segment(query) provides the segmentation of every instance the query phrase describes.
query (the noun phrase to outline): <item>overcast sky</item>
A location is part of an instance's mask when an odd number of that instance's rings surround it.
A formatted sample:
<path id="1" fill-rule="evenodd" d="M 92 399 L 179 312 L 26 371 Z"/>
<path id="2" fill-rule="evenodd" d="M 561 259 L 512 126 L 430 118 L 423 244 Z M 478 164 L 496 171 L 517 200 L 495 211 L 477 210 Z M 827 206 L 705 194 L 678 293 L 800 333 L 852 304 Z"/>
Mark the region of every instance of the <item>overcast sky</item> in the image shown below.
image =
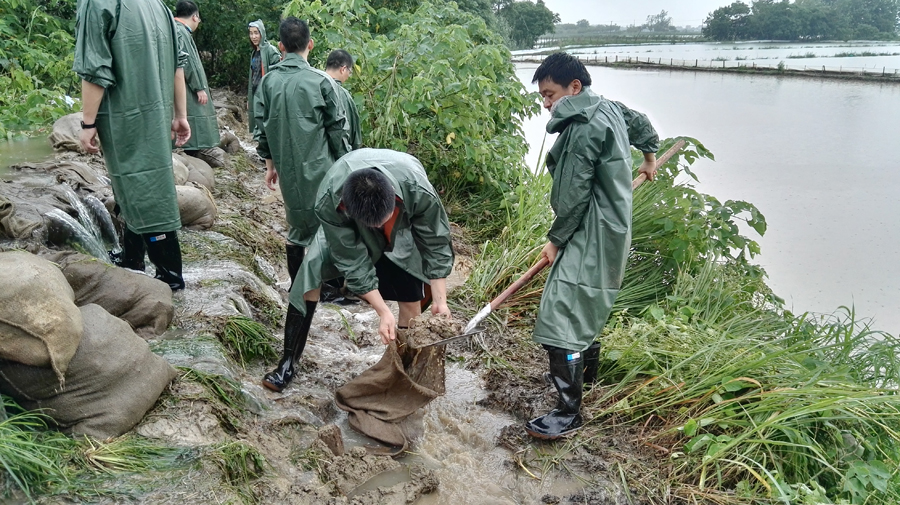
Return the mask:
<path id="1" fill-rule="evenodd" d="M 550 10 L 559 14 L 563 23 L 574 23 L 581 19 L 587 19 L 592 25 L 614 23 L 624 27 L 631 24 L 643 24 L 649 15 L 657 14 L 662 10 L 666 10 L 671 17 L 674 25 L 681 26 L 699 26 L 709 13 L 719 7 L 731 4 L 735 0 L 543 0 Z"/>

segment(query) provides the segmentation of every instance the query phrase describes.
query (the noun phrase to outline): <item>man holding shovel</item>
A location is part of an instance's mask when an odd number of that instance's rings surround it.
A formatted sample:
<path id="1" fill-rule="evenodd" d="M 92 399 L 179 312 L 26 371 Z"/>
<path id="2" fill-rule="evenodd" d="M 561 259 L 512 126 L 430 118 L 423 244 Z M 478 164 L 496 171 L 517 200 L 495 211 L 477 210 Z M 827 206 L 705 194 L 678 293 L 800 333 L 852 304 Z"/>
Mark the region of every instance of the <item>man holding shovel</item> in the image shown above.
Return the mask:
<path id="1" fill-rule="evenodd" d="M 526 423 L 526 431 L 532 436 L 543 439 L 555 439 L 578 430 L 583 422 L 580 412 L 583 382 L 595 380 L 596 368 L 585 374 L 585 361 L 596 361 L 600 347 L 593 344 L 606 322 L 622 282 L 630 245 L 632 212 L 631 144 L 644 153 L 644 161 L 639 171 L 652 181 L 656 172 L 655 152 L 659 149 L 658 135 L 645 115 L 591 92 L 591 75 L 578 59 L 565 53 L 556 53 L 547 57 L 535 72 L 532 82 L 538 83 L 544 106 L 552 113 L 546 131 L 560 134 L 545 161 L 552 178 L 551 205 L 556 215 L 541 255 L 550 262 L 551 268 L 543 293 L 533 338 L 548 351 L 550 378 L 559 395 L 557 407 L 549 413 Z"/>

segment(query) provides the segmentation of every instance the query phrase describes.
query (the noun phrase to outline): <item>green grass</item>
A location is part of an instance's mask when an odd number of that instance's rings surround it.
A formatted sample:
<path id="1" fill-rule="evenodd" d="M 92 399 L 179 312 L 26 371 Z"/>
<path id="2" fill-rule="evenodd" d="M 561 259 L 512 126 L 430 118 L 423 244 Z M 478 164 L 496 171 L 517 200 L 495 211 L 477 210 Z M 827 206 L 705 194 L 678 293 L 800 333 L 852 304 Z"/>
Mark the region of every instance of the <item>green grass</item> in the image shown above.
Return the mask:
<path id="1" fill-rule="evenodd" d="M 274 346 L 277 342 L 267 327 L 249 318 L 242 316 L 234 316 L 228 318 L 219 334 L 219 339 L 228 350 L 231 355 L 242 367 L 246 367 L 247 363 L 259 359 L 269 361 L 278 359 L 279 355 Z"/>
<path id="2" fill-rule="evenodd" d="M 222 473 L 222 479 L 225 484 L 238 494 L 245 503 L 259 503 L 259 499 L 253 491 L 252 484 L 264 475 L 270 467 L 262 454 L 254 446 L 238 441 L 231 441 L 214 446 L 207 454 L 206 458 L 212 460 Z"/>

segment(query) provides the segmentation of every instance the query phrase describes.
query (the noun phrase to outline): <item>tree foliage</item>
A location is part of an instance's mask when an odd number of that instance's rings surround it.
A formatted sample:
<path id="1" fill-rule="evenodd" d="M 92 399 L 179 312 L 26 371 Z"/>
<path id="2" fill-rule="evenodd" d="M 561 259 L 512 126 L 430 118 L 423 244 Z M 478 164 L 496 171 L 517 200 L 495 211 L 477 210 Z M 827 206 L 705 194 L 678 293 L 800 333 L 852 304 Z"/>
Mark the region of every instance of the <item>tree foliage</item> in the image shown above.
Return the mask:
<path id="1" fill-rule="evenodd" d="M 414 11 L 398 12 L 383 8 L 377 10 L 364 0 L 338 0 L 320 1 L 291 0 L 285 7 L 284 14 L 309 19 L 316 44 L 310 56 L 311 64 L 321 68 L 330 49 L 343 47 L 356 57 L 356 70 L 347 85 L 359 107 L 365 145 L 408 152 L 421 160 L 435 186 L 458 195 L 476 193 L 486 198 L 498 197 L 507 192 L 523 169 L 527 145 L 521 130 L 522 117 L 540 110 L 536 95 L 527 93 L 515 75 L 509 52 L 499 37 L 487 27 L 483 19 L 462 11 L 453 3 L 424 2 Z"/>
<path id="2" fill-rule="evenodd" d="M 71 111 L 71 98 L 68 103 L 65 96 L 80 88 L 77 77 L 71 70 L 73 65 L 74 23 L 75 0 L 4 0 L 5 5 L 0 12 L 0 138 L 5 138 L 19 131 L 27 131 L 48 123 Z"/>
<path id="3" fill-rule="evenodd" d="M 661 10 L 660 14 L 649 15 L 645 24 L 644 27 L 654 32 L 662 32 L 675 30 L 675 28 L 672 24 L 672 19 L 666 10 Z"/>
<path id="4" fill-rule="evenodd" d="M 762 39 L 791 40 L 812 39 L 827 40 L 868 39 L 884 39 L 896 37 L 900 23 L 900 0 L 798 0 L 792 3 L 787 0 L 756 0 L 750 5 L 739 1 L 715 10 L 707 17 L 702 35 L 715 40 L 739 40 Z"/>
<path id="5" fill-rule="evenodd" d="M 560 21 L 559 15 L 549 10 L 542 0 L 535 2 L 528 0 L 513 1 L 509 0 L 502 0 L 494 4 L 498 15 L 510 26 L 510 43 L 513 48 L 532 48 L 540 36 L 554 31 L 554 25 Z"/>

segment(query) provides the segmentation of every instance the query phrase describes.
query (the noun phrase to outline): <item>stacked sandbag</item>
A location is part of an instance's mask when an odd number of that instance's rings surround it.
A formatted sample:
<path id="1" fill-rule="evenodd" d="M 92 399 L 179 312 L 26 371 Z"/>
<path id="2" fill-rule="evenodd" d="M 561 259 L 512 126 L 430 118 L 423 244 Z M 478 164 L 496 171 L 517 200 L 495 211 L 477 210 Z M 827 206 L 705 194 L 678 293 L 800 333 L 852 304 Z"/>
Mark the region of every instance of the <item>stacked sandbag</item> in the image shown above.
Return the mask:
<path id="1" fill-rule="evenodd" d="M 87 255 L 71 252 L 60 252 L 45 256 L 50 260 L 58 264 L 65 278 L 74 291 L 76 305 L 97 304 L 112 315 L 127 321 L 138 335 L 146 339 L 158 336 L 165 332 L 174 317 L 174 307 L 172 301 L 172 292 L 168 285 L 151 277 L 125 269 L 112 266 Z"/>
<path id="2" fill-rule="evenodd" d="M 220 168 L 225 166 L 225 151 L 219 147 L 211 147 L 213 148 L 202 149 L 198 151 L 197 156 L 202 160 L 209 164 L 211 167 Z"/>
<path id="3" fill-rule="evenodd" d="M 62 382 L 51 369 L 8 361 L 0 363 L 0 392 L 14 398 L 21 407 L 30 410 L 39 410 L 53 420 L 61 431 L 77 435 L 87 435 L 100 439 L 120 436 L 134 427 L 153 406 L 166 387 L 176 377 L 176 371 L 162 358 L 151 352 L 146 342 L 134 333 L 128 323 L 111 315 L 98 305 L 90 304 L 79 308 L 84 324 L 84 332 L 76 353 L 69 363 Z"/>
<path id="4" fill-rule="evenodd" d="M 215 176 L 214 169 L 204 161 L 196 157 L 185 154 L 186 155 L 177 155 L 183 163 L 187 166 L 189 173 L 187 179 L 188 182 L 195 182 L 205 187 L 211 191 L 215 189 Z"/>
<path id="5" fill-rule="evenodd" d="M 54 123 L 52 132 L 49 139 L 53 148 L 59 150 L 65 150 L 83 153 L 84 151 L 80 143 L 81 123 L 83 117 L 81 111 L 61 117 Z"/>
<path id="6" fill-rule="evenodd" d="M 187 181 L 189 176 L 189 170 L 187 166 L 179 155 L 173 153 L 172 157 L 173 163 L 173 172 L 176 186 L 180 185 L 184 185 Z"/>
<path id="7" fill-rule="evenodd" d="M 214 225 L 218 210 L 212 195 L 207 188 L 197 183 L 190 182 L 182 186 L 176 186 L 176 191 L 182 226 L 189 229 L 198 230 L 205 230 L 210 228 Z"/>
<path id="8" fill-rule="evenodd" d="M 62 379 L 79 345 L 83 331 L 83 316 L 74 303 L 75 294 L 57 265 L 30 253 L 21 251 L 0 252 L 0 329 L 0 359 L 12 361 L 35 367 L 43 367 L 56 379 Z"/>

